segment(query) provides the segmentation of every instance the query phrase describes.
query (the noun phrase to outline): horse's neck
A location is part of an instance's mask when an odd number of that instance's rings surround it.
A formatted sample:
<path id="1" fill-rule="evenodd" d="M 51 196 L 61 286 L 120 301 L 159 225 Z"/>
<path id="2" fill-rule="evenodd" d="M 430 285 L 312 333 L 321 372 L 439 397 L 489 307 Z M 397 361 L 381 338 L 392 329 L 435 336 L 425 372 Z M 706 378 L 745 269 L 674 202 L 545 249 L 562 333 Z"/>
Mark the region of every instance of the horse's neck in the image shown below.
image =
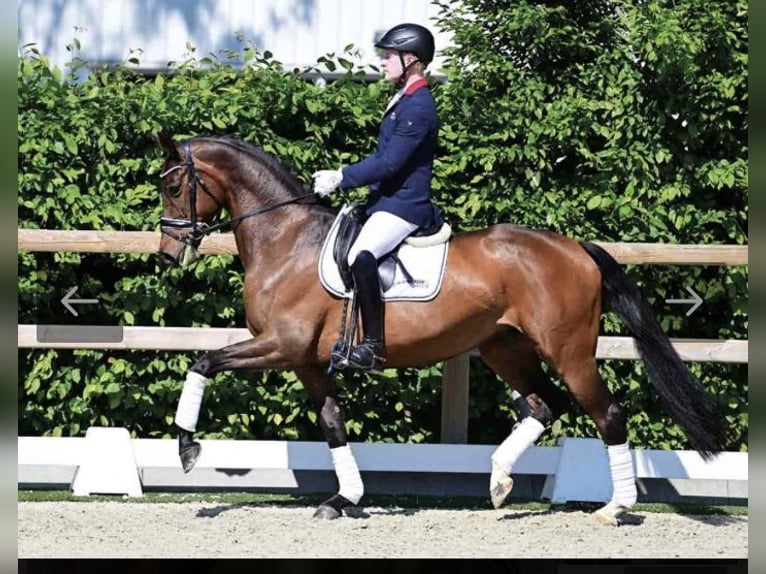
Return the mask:
<path id="1" fill-rule="evenodd" d="M 303 246 L 310 247 L 304 239 L 310 220 L 309 206 L 287 204 L 268 212 L 248 217 L 235 225 L 234 234 L 240 259 L 246 272 L 251 269 L 256 269 L 265 276 L 268 270 L 284 265 L 286 261 L 295 256 L 296 250 L 304 251 Z M 275 198 L 260 202 L 241 197 L 227 206 L 232 219 L 284 201 L 287 198 Z"/>

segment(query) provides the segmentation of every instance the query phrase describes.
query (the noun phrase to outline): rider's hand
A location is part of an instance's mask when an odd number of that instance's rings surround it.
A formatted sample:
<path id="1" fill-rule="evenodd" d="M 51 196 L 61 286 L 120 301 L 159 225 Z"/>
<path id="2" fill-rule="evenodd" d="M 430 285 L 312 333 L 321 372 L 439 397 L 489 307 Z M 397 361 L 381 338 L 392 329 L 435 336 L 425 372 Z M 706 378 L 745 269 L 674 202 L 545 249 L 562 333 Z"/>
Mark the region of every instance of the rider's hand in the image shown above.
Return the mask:
<path id="1" fill-rule="evenodd" d="M 338 188 L 342 180 L 342 174 L 341 170 L 320 170 L 312 174 L 314 181 L 314 192 L 322 197 L 325 197 Z"/>

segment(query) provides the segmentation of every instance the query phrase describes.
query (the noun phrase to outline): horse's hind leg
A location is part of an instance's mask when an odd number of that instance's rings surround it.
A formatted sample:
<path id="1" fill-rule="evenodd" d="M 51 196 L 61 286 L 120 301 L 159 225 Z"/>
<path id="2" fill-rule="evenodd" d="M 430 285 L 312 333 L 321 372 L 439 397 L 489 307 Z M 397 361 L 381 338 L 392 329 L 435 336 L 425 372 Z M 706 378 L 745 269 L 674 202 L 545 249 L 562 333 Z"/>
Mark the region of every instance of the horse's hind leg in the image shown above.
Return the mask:
<path id="1" fill-rule="evenodd" d="M 520 334 L 505 333 L 497 335 L 479 346 L 482 358 L 497 374 L 525 397 L 530 408 L 530 413 L 493 454 L 493 471 L 490 488 L 493 504 L 497 508 L 509 494 L 512 483 L 510 476 L 512 465 L 541 434 L 544 428 L 564 412 L 570 404 L 568 396 L 553 384 L 542 368 L 536 345 L 528 338 Z M 595 355 L 595 337 L 592 344 L 562 346 L 555 352 L 548 352 L 551 346 L 545 340 L 542 347 L 546 358 L 564 380 L 575 399 L 595 423 L 607 446 L 613 490 L 610 502 L 595 513 L 596 519 L 605 524 L 618 525 L 619 516 L 635 504 L 636 498 L 635 476 L 627 440 L 627 431 L 624 411 L 599 376 Z"/>
<path id="2" fill-rule="evenodd" d="M 324 368 L 318 369 L 301 369 L 295 371 L 303 383 L 318 416 L 318 423 L 323 435 L 329 446 L 336 475 L 339 485 L 339 492 L 319 505 L 314 515 L 315 518 L 332 519 L 340 517 L 344 507 L 357 504 L 363 495 L 364 487 L 354 456 L 348 444 L 343 417 L 336 400 L 336 389 L 332 378 L 326 375 Z"/>
<path id="3" fill-rule="evenodd" d="M 595 518 L 603 524 L 618 525 L 620 515 L 632 507 L 637 499 L 637 493 L 632 459 L 627 438 L 627 430 L 624 410 L 600 378 L 594 353 L 558 357 L 557 368 L 576 400 L 595 423 L 606 445 L 613 487 L 612 497 L 609 502 L 595 513 Z"/>
<path id="4" fill-rule="evenodd" d="M 513 466 L 527 448 L 533 444 L 542 433 L 569 405 L 569 399 L 566 393 L 555 387 L 543 369 L 541 360 L 532 341 L 521 333 L 508 330 L 497 334 L 479 346 L 481 357 L 496 374 L 524 397 L 528 406 L 522 419 L 492 455 L 492 473 L 490 479 L 490 495 L 493 506 L 498 509 L 510 494 L 513 484 L 511 474 Z"/>

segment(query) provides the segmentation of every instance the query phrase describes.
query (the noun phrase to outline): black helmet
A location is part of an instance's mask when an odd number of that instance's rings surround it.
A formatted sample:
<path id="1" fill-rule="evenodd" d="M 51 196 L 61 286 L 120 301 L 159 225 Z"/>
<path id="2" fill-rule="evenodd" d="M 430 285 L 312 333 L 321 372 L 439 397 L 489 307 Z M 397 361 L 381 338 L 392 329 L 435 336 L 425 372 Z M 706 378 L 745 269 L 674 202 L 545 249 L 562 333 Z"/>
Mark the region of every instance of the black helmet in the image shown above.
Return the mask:
<path id="1" fill-rule="evenodd" d="M 387 31 L 375 44 L 376 48 L 396 50 L 400 52 L 410 52 L 416 55 L 418 59 L 427 65 L 433 60 L 435 49 L 435 45 L 434 38 L 430 31 L 424 27 L 417 24 L 405 23 L 396 26 Z"/>

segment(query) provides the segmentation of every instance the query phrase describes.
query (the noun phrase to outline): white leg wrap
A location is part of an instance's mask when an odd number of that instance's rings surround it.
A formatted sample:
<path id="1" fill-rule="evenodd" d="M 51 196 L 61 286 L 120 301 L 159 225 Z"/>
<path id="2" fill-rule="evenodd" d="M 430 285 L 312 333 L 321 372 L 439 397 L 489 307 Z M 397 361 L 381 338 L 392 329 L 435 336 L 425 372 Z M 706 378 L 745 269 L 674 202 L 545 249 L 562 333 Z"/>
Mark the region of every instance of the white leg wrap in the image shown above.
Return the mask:
<path id="1" fill-rule="evenodd" d="M 363 495 L 364 489 L 362 481 L 355 459 L 349 446 L 343 446 L 330 449 L 335 470 L 339 485 L 339 494 L 354 504 L 357 504 Z"/>
<path id="2" fill-rule="evenodd" d="M 187 375 L 176 412 L 175 423 L 180 427 L 188 431 L 192 432 L 196 430 L 201 404 L 204 393 L 206 378 L 196 372 L 190 371 Z"/>
<path id="3" fill-rule="evenodd" d="M 494 452 L 491 457 L 494 466 L 510 475 L 513 466 L 525 450 L 535 442 L 545 429 L 544 425 L 539 421 L 532 417 L 526 417 L 522 421 L 498 447 Z"/>
<path id="4" fill-rule="evenodd" d="M 613 488 L 613 492 L 611 501 L 619 504 L 627 508 L 631 507 L 636 503 L 637 497 L 637 492 L 635 480 L 635 476 L 632 459 L 628 443 L 623 444 L 607 446 Z"/>

